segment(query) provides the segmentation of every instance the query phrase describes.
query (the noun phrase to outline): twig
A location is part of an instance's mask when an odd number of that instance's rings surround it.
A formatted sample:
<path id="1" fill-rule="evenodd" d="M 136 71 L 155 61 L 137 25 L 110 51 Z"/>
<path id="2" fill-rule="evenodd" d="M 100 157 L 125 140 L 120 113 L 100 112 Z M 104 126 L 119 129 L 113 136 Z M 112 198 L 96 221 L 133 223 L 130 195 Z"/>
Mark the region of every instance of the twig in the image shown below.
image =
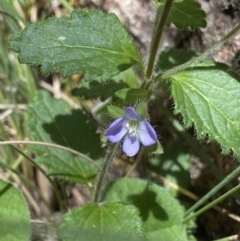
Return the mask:
<path id="1" fill-rule="evenodd" d="M 44 142 L 32 141 L 0 141 L 0 145 L 7 145 L 22 144 L 39 145 L 45 146 L 52 147 L 63 150 L 67 151 L 78 156 L 80 156 L 87 160 L 89 162 L 94 165 L 99 169 L 101 169 L 99 165 L 87 156 L 81 153 L 70 148 L 55 144 L 51 143 Z"/>

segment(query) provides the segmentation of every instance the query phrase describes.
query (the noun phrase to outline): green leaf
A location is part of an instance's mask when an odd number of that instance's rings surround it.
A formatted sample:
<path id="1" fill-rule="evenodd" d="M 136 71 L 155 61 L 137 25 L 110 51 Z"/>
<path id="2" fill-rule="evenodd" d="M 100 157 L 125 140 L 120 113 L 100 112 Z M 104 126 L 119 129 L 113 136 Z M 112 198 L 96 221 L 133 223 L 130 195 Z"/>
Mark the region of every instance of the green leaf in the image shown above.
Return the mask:
<path id="1" fill-rule="evenodd" d="M 178 29 L 182 29 L 186 28 L 191 31 L 194 31 L 196 27 L 201 27 L 205 28 L 207 23 L 206 22 L 205 17 L 206 19 L 206 15 L 205 12 L 201 9 L 201 5 L 194 0 L 177 0 L 175 1 L 174 1 L 170 10 L 167 20 L 167 26 L 171 26 L 170 25 L 172 22 Z M 158 5 L 161 9 L 163 7 L 164 1 L 160 0 L 159 2 L 158 0 Z"/>
<path id="2" fill-rule="evenodd" d="M 127 69 L 131 66 L 136 63 L 142 64 L 139 54 L 129 37 L 125 29 L 114 14 L 106 14 L 98 10 L 87 12 L 78 9 L 73 11 L 71 18 L 65 17 L 59 18 L 53 17 L 38 23 L 34 23 L 29 25 L 20 33 L 13 35 L 9 42 L 11 48 L 15 51 L 19 53 L 19 62 L 28 64 L 41 65 L 41 70 L 43 74 L 48 74 L 52 71 L 60 71 L 64 78 L 73 74 L 84 73 L 84 80 L 91 80 L 99 76 L 101 80 L 107 80 L 111 77 Z"/>
<path id="3" fill-rule="evenodd" d="M 154 144 L 150 146 L 146 147 L 145 147 L 151 154 L 156 155 L 160 155 L 164 153 L 163 148 L 158 139 L 157 142 Z"/>
<path id="4" fill-rule="evenodd" d="M 176 240 L 181 241 L 186 241 L 186 234 L 184 226 L 182 225 L 183 217 L 183 210 L 174 198 L 160 187 L 155 184 L 142 180 L 138 179 L 128 178 L 122 178 L 110 184 L 107 189 L 105 195 L 104 201 L 117 202 L 122 202 L 122 203 L 135 205 L 139 210 L 141 216 L 143 220 L 143 227 L 147 237 L 147 241 L 154 241 L 158 240 L 161 236 L 161 240 L 174 241 Z"/>
<path id="5" fill-rule="evenodd" d="M 122 82 L 118 83 L 115 82 L 111 80 L 111 81 L 108 82 L 104 84 L 98 81 L 85 82 L 81 84 L 82 85 L 78 88 L 75 88 L 72 92 L 73 95 L 76 96 L 83 97 L 88 100 L 88 99 L 99 98 L 100 96 L 101 101 L 103 101 L 112 96 L 117 91 L 126 87 L 126 84 Z"/>
<path id="6" fill-rule="evenodd" d="M 104 203 L 100 204 L 86 204 L 64 215 L 63 219 L 63 223 L 58 231 L 58 236 L 64 241 L 121 241 L 125 240 L 138 241 L 144 241 L 145 239 L 144 235 L 142 231 L 142 222 L 138 214 L 138 210 L 134 206 L 130 205 L 126 205 L 119 203 Z"/>
<path id="7" fill-rule="evenodd" d="M 30 216 L 27 205 L 21 192 L 11 184 L 4 181 L 0 179 L 0 237 L 0 241 L 28 241 L 31 235 Z"/>
<path id="8" fill-rule="evenodd" d="M 108 106 L 107 109 L 110 116 L 114 119 L 116 119 L 124 116 L 125 110 L 119 107 L 113 106 Z"/>
<path id="9" fill-rule="evenodd" d="M 185 127 L 190 127 L 193 123 L 196 129 L 198 138 L 202 139 L 207 136 L 210 140 L 215 139 L 220 143 L 224 153 L 228 153 L 231 149 L 236 156 L 240 157 L 240 150 L 239 146 L 240 136 L 240 89 L 239 76 L 231 72 L 227 72 L 227 65 L 217 63 L 216 65 L 207 63 L 206 65 L 198 66 L 187 69 L 184 71 L 169 75 L 167 78 L 172 80 L 172 93 L 175 104 L 175 113 L 182 113 Z"/>
<path id="10" fill-rule="evenodd" d="M 46 91 L 40 91 L 36 96 L 32 103 L 28 107 L 28 121 L 27 123 L 31 131 L 30 139 L 33 140 L 54 143 L 71 148 L 82 153 L 86 154 L 92 158 L 96 159 L 104 155 L 100 145 L 100 138 L 96 131 L 96 126 L 88 120 L 86 116 L 79 110 L 75 110 L 71 111 L 66 102 L 62 100 L 57 100 L 52 97 Z M 52 175 L 72 181 L 85 183 L 93 179 L 97 172 L 97 168 L 86 159 L 88 158 L 73 155 L 68 152 L 54 148 L 42 146 L 35 146 L 37 145 L 31 147 L 38 155 L 37 161 L 48 167 L 48 174 Z"/>
<path id="11" fill-rule="evenodd" d="M 151 93 L 151 91 L 143 89 L 138 89 L 126 88 L 121 90 L 120 90 L 115 93 L 116 96 L 121 99 L 127 102 L 138 102 L 146 99 L 150 97 Z"/>

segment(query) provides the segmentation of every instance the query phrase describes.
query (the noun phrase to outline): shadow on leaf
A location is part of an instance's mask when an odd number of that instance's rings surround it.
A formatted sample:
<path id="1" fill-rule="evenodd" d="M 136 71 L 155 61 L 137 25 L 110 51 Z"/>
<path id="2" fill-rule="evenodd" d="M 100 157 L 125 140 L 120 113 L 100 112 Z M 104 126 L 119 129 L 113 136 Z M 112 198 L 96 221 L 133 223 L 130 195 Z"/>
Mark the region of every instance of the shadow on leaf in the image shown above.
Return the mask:
<path id="1" fill-rule="evenodd" d="M 87 117 L 81 110 L 73 110 L 70 115 L 59 115 L 54 118 L 54 122 L 48 123 L 43 124 L 43 129 L 49 134 L 52 141 L 53 142 L 63 146 L 69 147 L 75 150 L 88 155 L 94 159 L 101 157 L 103 153 L 103 150 L 100 145 L 100 136 L 96 133 L 97 129 L 95 124 L 90 121 Z"/>
<path id="2" fill-rule="evenodd" d="M 149 216 L 151 212 L 155 219 L 161 221 L 166 220 L 168 219 L 168 215 L 158 202 L 156 201 L 157 195 L 154 191 L 149 189 L 149 184 L 147 184 L 147 185 L 143 192 L 138 194 L 130 195 L 128 197 L 129 202 L 132 203 L 138 208 L 143 221 L 145 222 L 149 217 Z"/>

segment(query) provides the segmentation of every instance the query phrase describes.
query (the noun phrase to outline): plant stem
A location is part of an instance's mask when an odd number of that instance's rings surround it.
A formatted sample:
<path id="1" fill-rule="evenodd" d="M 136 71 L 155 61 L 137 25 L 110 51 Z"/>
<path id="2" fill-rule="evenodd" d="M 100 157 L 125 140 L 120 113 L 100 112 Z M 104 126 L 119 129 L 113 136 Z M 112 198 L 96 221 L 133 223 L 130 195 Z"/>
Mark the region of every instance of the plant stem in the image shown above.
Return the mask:
<path id="1" fill-rule="evenodd" d="M 190 213 L 194 211 L 205 202 L 214 195 L 223 187 L 235 177 L 240 174 L 240 166 L 231 173 L 223 180 L 216 186 L 203 197 L 197 202 L 189 209 L 186 211 L 185 216 L 189 215 Z"/>
<path id="2" fill-rule="evenodd" d="M 188 216 L 184 219 L 183 223 L 185 223 L 194 218 L 198 216 L 206 211 L 217 204 L 218 203 L 226 198 L 232 194 L 240 189 L 240 184 L 238 185 L 218 198 L 213 201 L 205 206 L 203 208 L 196 212 Z"/>
<path id="3" fill-rule="evenodd" d="M 59 0 L 64 7 L 70 12 L 71 12 L 75 9 L 65 0 Z"/>
<path id="4" fill-rule="evenodd" d="M 219 41 L 211 47 L 206 51 L 199 56 L 194 58 L 193 58 L 185 63 L 160 73 L 157 74 L 152 78 L 156 81 L 160 80 L 162 78 L 167 78 L 167 76 L 184 70 L 194 64 L 196 64 L 204 60 L 205 59 L 215 51 L 215 50 L 224 45 L 225 42 L 227 41 L 237 33 L 240 29 L 240 24 L 237 26 L 229 33 Z"/>
<path id="5" fill-rule="evenodd" d="M 166 0 L 162 10 L 162 7 L 158 7 L 156 14 L 153 32 L 152 36 L 152 40 L 150 48 L 150 54 L 147 69 L 146 73 L 146 77 L 149 78 L 151 77 L 154 64 L 158 48 L 159 44 L 167 18 L 168 15 L 171 7 L 172 5 L 173 0 Z"/>
<path id="6" fill-rule="evenodd" d="M 101 171 L 97 180 L 95 191 L 93 199 L 93 202 L 98 203 L 101 201 L 102 193 L 105 182 L 109 168 L 115 155 L 116 151 L 118 148 L 120 144 L 121 143 L 117 143 L 109 146 L 109 149 L 107 154 Z"/>

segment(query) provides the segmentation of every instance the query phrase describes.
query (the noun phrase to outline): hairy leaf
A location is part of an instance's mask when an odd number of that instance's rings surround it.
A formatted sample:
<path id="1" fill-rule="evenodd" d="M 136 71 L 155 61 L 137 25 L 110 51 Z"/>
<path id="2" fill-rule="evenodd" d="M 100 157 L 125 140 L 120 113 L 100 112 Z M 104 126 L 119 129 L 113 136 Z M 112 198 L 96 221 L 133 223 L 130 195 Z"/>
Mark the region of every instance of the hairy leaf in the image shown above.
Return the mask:
<path id="1" fill-rule="evenodd" d="M 183 211 L 181 207 L 170 194 L 157 185 L 143 180 L 131 178 L 122 178 L 110 184 L 107 189 L 105 196 L 104 201 L 115 202 L 121 202 L 127 204 L 131 204 L 137 207 L 139 211 L 143 221 L 143 226 L 145 234 L 146 232 L 147 241 L 153 241 L 158 240 L 160 236 L 161 238 L 160 240 L 175 241 L 175 240 L 182 241 L 186 241 L 186 232 L 184 226 L 182 225 L 183 217 Z"/>
<path id="2" fill-rule="evenodd" d="M 74 149 L 95 159 L 101 157 L 103 151 L 100 146 L 100 137 L 96 132 L 96 128 L 80 110 L 71 111 L 66 102 L 62 100 L 57 100 L 50 96 L 47 92 L 41 91 L 37 95 L 32 103 L 28 106 L 28 121 L 27 123 L 31 131 L 30 139 L 33 140 L 54 143 Z M 38 157 L 37 161 L 47 166 L 49 175 L 53 175 L 68 180 L 78 182 L 85 183 L 94 178 L 97 172 L 97 168 L 86 159 L 88 158 L 73 155 L 68 152 L 54 148 L 42 146 L 33 146 L 30 148 L 37 153 Z"/>
<path id="3" fill-rule="evenodd" d="M 25 200 L 23 196 L 20 191 L 11 184 L 4 181 L 0 179 L 0 237 L 0 241 L 25 241 L 29 240 L 31 233 L 30 218 L 30 214 Z"/>
<path id="4" fill-rule="evenodd" d="M 202 139 L 208 136 L 209 140 L 215 139 L 220 143 L 224 153 L 228 153 L 231 149 L 239 158 L 240 154 L 239 142 L 240 140 L 240 89 L 239 76 L 233 73 L 227 71 L 227 66 L 220 64 L 207 64 L 205 67 L 202 63 L 201 66 L 196 66 L 175 74 L 169 75 L 167 78 L 172 80 L 172 93 L 175 104 L 175 113 L 182 113 L 185 127 L 189 127 L 194 124 L 197 132 L 198 138 Z"/>
<path id="5" fill-rule="evenodd" d="M 142 222 L 138 214 L 138 210 L 134 206 L 130 205 L 126 205 L 119 203 L 106 203 L 102 204 L 86 204 L 64 215 L 63 219 L 63 223 L 58 231 L 58 236 L 64 241 L 91 241 L 95 240 L 100 241 L 121 241 L 125 240 L 138 241 L 144 241 L 145 239 L 142 229 Z"/>
<path id="6" fill-rule="evenodd" d="M 22 63 L 41 65 L 41 70 L 43 74 L 47 74 L 53 71 L 60 71 L 64 78 L 72 74 L 83 73 L 85 80 L 90 80 L 99 76 L 101 80 L 107 80 L 111 77 L 127 69 L 135 63 L 142 65 L 140 57 L 128 34 L 117 18 L 115 14 L 106 14 L 101 11 L 97 10 L 86 12 L 82 10 L 73 10 L 71 18 L 65 17 L 59 18 L 53 17 L 38 23 L 34 23 L 29 25 L 21 32 L 12 36 L 9 43 L 11 48 L 19 54 L 18 60 Z"/>

